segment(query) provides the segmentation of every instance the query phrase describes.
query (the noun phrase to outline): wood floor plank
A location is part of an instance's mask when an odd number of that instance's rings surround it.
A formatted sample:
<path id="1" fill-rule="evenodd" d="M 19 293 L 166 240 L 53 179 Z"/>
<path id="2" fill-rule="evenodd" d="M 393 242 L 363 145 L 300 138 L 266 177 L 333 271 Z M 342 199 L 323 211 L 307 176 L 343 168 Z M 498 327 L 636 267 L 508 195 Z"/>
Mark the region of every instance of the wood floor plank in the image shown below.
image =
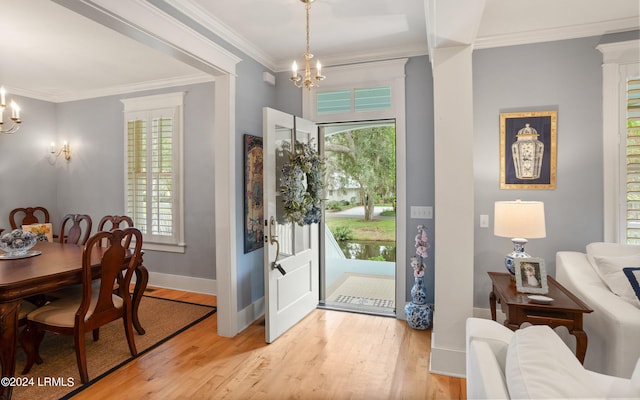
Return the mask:
<path id="1" fill-rule="evenodd" d="M 217 335 L 217 320 L 214 315 L 104 378 L 74 397 L 74 399 L 112 399 L 116 388 L 126 388 L 123 399 L 165 399 L 169 398 L 210 399 L 371 399 L 466 399 L 465 380 L 428 373 L 431 332 L 413 330 L 404 322 L 391 318 L 324 310 L 315 310 L 301 322 L 269 346 L 264 341 L 264 320 L 257 321 L 234 338 L 225 338 Z M 216 305 L 214 296 L 151 288 L 150 295 L 203 304 Z"/>

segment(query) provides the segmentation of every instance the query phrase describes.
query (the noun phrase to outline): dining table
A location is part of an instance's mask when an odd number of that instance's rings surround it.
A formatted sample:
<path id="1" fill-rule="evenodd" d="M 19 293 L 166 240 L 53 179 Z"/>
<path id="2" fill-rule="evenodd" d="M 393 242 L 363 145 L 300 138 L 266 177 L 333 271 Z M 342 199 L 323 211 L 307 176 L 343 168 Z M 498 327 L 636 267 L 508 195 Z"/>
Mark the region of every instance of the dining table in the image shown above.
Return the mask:
<path id="1" fill-rule="evenodd" d="M 18 317 L 21 303 L 27 298 L 43 295 L 56 290 L 82 283 L 82 260 L 83 246 L 53 242 L 38 242 L 32 249 L 31 256 L 23 258 L 0 259 L 0 362 L 2 369 L 2 378 L 0 388 L 0 400 L 10 399 L 12 394 L 11 378 L 15 376 L 16 360 L 16 351 L 18 340 Z M 140 324 L 138 316 L 138 307 L 148 281 L 148 272 L 140 256 L 135 271 L 136 280 L 132 295 L 132 303 L 133 325 L 137 332 L 142 335 L 145 331 Z M 92 267 L 94 279 L 98 279 L 100 275 L 100 263 L 102 256 L 102 251 L 95 249 L 92 255 Z M 131 259 L 127 257 L 123 266 L 125 269 Z"/>

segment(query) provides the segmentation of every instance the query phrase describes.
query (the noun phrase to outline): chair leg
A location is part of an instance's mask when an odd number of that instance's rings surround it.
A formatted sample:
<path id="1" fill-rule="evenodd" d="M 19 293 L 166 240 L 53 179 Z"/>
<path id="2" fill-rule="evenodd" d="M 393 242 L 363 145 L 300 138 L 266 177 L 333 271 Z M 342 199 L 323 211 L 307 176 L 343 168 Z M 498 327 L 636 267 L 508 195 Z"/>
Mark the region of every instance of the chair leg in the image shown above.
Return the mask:
<path id="1" fill-rule="evenodd" d="M 74 334 L 74 339 L 76 356 L 79 374 L 83 384 L 86 384 L 89 380 L 87 369 L 86 358 L 86 350 L 85 343 L 84 332 L 77 332 L 77 330 Z"/>
<path id="2" fill-rule="evenodd" d="M 99 339 L 99 328 L 97 328 L 92 331 L 93 337 L 93 341 L 98 341 Z"/>
<path id="3" fill-rule="evenodd" d="M 18 339 L 21 346 L 25 352 L 27 357 L 26 364 L 21 374 L 27 374 L 31 369 L 34 363 L 40 364 L 42 363 L 42 359 L 39 354 L 39 348 L 44 336 L 44 332 L 38 330 L 34 323 L 28 322 L 26 327 L 21 332 Z"/>
<path id="4" fill-rule="evenodd" d="M 135 340 L 133 332 L 133 325 L 132 321 L 131 310 L 130 309 L 127 311 L 125 311 L 125 315 L 123 316 L 123 320 L 126 338 L 128 343 L 129 349 L 132 356 L 137 356 L 137 351 L 135 343 Z"/>

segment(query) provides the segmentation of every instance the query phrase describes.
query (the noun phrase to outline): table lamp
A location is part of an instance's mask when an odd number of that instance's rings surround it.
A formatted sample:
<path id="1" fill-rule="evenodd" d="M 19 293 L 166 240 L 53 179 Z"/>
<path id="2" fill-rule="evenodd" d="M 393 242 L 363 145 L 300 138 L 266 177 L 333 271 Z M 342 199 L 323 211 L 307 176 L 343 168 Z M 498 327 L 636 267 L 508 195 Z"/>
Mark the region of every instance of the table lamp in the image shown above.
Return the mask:
<path id="1" fill-rule="evenodd" d="M 505 266 L 514 278 L 515 276 L 515 263 L 516 259 L 532 257 L 525 252 L 525 246 L 529 239 L 534 238 L 542 238 L 546 236 L 544 209 L 544 203 L 539 201 L 522 201 L 518 199 L 514 201 L 499 201 L 495 202 L 494 215 L 494 235 L 502 237 L 508 237 L 512 240 L 514 247 L 513 251 L 505 256 Z"/>

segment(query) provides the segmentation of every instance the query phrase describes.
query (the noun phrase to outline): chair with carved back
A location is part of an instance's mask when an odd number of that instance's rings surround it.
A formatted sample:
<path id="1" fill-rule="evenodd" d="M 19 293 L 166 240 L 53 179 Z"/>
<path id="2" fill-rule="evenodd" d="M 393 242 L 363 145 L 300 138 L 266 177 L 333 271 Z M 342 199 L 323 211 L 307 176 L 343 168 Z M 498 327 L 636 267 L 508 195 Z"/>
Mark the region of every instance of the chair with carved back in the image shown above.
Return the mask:
<path id="1" fill-rule="evenodd" d="M 122 228 L 124 223 L 125 227 L 134 227 L 134 223 L 132 219 L 128 216 L 110 215 L 105 215 L 100 221 L 98 225 L 98 231 L 107 231 Z"/>
<path id="2" fill-rule="evenodd" d="M 98 340 L 98 328 L 117 319 L 123 319 L 126 339 L 132 356 L 137 355 L 133 332 L 132 313 L 132 301 L 127 290 L 120 289 L 117 295 L 112 292 L 116 281 L 121 289 L 128 287 L 141 254 L 142 238 L 140 231 L 135 228 L 126 228 L 99 232 L 90 237 L 84 247 L 82 257 L 82 294 L 54 301 L 29 313 L 27 327 L 22 334 L 27 354 L 27 362 L 23 373 L 27 373 L 40 356 L 38 350 L 44 331 L 73 336 L 78 367 L 82 383 L 87 383 L 89 379 L 86 360 L 85 333 L 92 332 L 94 341 Z M 100 260 L 99 267 L 100 278 L 98 286 L 92 279 L 92 268 L 96 261 L 97 256 Z M 100 244 L 105 239 L 109 245 L 103 248 Z M 133 243 L 133 248 L 129 249 L 124 243 Z M 124 275 L 120 272 L 125 271 Z"/>
<path id="3" fill-rule="evenodd" d="M 17 229 L 23 225 L 27 225 L 41 223 L 50 223 L 50 216 L 48 210 L 43 207 L 39 206 L 35 207 L 17 208 L 12 210 L 9 215 L 9 219 L 10 225 L 12 229 Z"/>
<path id="4" fill-rule="evenodd" d="M 134 223 L 132 219 L 128 216 L 124 215 L 123 216 L 117 215 L 105 215 L 100 221 L 98 225 L 98 231 L 108 231 L 125 227 L 134 227 Z"/>
<path id="5" fill-rule="evenodd" d="M 61 243 L 84 245 L 90 236 L 92 227 L 92 220 L 90 216 L 85 214 L 66 214 L 61 223 L 61 228 L 59 237 Z"/>

